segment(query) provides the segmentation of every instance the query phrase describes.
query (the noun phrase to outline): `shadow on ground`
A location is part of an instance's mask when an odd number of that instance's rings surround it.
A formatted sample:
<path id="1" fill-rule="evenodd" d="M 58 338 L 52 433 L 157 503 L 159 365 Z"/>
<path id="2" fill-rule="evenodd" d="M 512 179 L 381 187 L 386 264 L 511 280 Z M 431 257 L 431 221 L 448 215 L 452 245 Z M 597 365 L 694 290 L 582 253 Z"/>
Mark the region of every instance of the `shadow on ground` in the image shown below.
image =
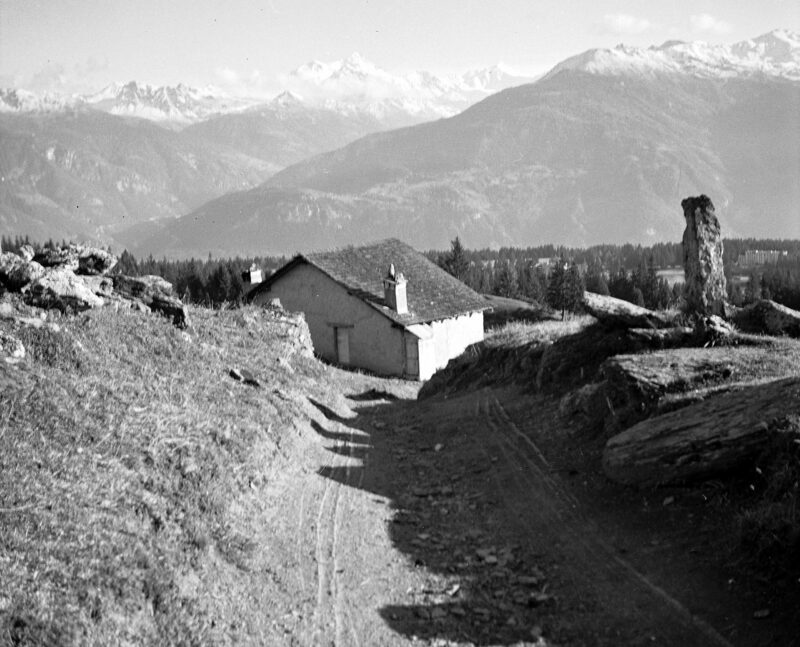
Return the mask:
<path id="1" fill-rule="evenodd" d="M 393 543 L 419 570 L 424 585 L 407 592 L 407 602 L 378 610 L 391 629 L 410 639 L 440 640 L 481 645 L 714 645 L 799 644 L 793 635 L 792 609 L 762 585 L 760 592 L 731 583 L 720 563 L 726 520 L 714 517 L 715 504 L 709 491 L 654 490 L 641 492 L 609 484 L 599 471 L 599 439 L 573 438 L 538 438 L 555 453 L 553 466 L 524 436 L 546 434 L 558 419 L 555 401 L 530 398 L 511 389 L 501 393 L 486 389 L 457 398 L 420 401 L 391 400 L 376 392 L 349 397 L 359 415 L 347 418 L 312 400 L 330 424 L 313 424 L 329 451 L 361 459 L 363 467 L 320 466 L 318 474 L 351 487 L 360 482 L 360 488 L 390 500 L 393 514 L 388 530 Z M 772 608 L 769 625 L 753 616 L 764 604 Z M 506 409 L 512 410 L 517 427 Z"/>
<path id="2" fill-rule="evenodd" d="M 377 392 L 348 397 L 359 405 L 357 418 L 344 418 L 317 401 L 312 403 L 330 420 L 329 428 L 314 422 L 314 429 L 325 441 L 348 441 L 351 433 L 333 430 L 344 424 L 359 434 L 350 446 L 325 444 L 329 451 L 367 460 L 364 467 L 320 466 L 318 474 L 349 486 L 360 481 L 362 489 L 389 499 L 394 513 L 389 529 L 392 542 L 424 576 L 426 584 L 418 590 L 409 591 L 407 604 L 388 606 L 378 612 L 394 631 L 411 639 L 440 639 L 478 644 L 537 644 L 543 621 L 552 615 L 553 606 L 543 565 L 507 517 L 508 510 L 499 505 L 497 490 L 502 484 L 493 476 L 493 461 L 474 444 L 471 431 L 456 428 L 457 421 L 431 420 L 428 412 L 420 413 L 420 403 L 390 400 Z"/>

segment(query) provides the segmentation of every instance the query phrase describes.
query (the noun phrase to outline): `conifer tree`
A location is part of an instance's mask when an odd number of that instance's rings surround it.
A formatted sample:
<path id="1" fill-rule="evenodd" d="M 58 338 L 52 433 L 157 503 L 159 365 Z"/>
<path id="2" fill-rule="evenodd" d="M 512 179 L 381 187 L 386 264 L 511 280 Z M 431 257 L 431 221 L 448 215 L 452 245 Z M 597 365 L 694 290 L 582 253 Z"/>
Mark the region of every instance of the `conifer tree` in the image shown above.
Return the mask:
<path id="1" fill-rule="evenodd" d="M 561 258 L 553 267 L 550 274 L 547 291 L 547 303 L 555 310 L 560 310 L 563 321 L 567 311 L 576 311 L 582 300 L 584 289 L 583 280 L 575 263 L 568 264 Z"/>

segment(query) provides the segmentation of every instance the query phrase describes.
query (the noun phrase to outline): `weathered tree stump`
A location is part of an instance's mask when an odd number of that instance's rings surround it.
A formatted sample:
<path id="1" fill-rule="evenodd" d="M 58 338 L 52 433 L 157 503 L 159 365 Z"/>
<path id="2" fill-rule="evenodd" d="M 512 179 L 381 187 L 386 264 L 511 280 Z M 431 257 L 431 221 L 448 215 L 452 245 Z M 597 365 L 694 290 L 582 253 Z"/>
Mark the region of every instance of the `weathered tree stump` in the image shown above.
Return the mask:
<path id="1" fill-rule="evenodd" d="M 687 198 L 681 202 L 686 222 L 686 227 L 682 238 L 684 263 L 686 311 L 691 314 L 724 316 L 726 307 L 726 281 L 723 270 L 723 246 L 719 222 L 715 214 L 714 205 L 706 195 Z"/>
<path id="2" fill-rule="evenodd" d="M 610 439 L 603 452 L 603 468 L 610 479 L 625 484 L 651 485 L 705 478 L 731 469 L 753 458 L 769 441 L 769 426 L 772 421 L 792 415 L 800 415 L 800 378 L 793 377 L 725 393 L 674 412 L 642 421 Z"/>

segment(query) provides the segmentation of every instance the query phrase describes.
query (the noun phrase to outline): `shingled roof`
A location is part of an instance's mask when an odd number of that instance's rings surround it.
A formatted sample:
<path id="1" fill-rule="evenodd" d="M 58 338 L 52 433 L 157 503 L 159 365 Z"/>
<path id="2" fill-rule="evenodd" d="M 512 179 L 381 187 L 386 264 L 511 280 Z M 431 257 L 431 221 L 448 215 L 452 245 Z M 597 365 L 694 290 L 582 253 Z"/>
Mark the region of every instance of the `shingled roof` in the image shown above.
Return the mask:
<path id="1" fill-rule="evenodd" d="M 343 286 L 351 293 L 374 307 L 396 323 L 410 325 L 448 318 L 467 313 L 484 310 L 490 307 L 486 299 L 446 272 L 408 245 L 396 239 L 388 239 L 373 244 L 330 251 L 298 255 L 250 293 L 249 299 L 264 290 L 298 264 L 307 263 L 315 267 Z M 408 313 L 401 315 L 386 305 L 384 297 L 383 279 L 392 263 L 398 274 L 402 273 L 407 281 L 407 295 Z"/>

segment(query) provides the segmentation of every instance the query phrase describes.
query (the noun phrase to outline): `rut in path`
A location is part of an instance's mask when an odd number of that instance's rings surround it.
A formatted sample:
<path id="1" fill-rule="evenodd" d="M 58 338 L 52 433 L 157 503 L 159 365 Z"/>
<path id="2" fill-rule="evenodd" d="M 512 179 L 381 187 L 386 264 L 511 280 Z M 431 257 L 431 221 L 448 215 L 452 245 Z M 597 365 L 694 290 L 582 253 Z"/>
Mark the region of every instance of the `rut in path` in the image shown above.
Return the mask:
<path id="1" fill-rule="evenodd" d="M 336 439 L 334 447 L 337 451 L 334 455 L 339 457 L 337 464 L 344 467 L 344 483 L 327 477 L 316 516 L 316 529 L 315 552 L 317 589 L 316 604 L 314 612 L 314 645 L 331 644 L 360 646 L 358 635 L 346 604 L 341 574 L 344 572 L 339 544 L 343 517 L 352 493 L 351 488 L 359 488 L 363 479 L 363 469 L 353 470 L 354 449 L 356 444 L 355 433 L 348 429 L 349 439 Z"/>
<path id="2" fill-rule="evenodd" d="M 475 405 L 476 419 L 487 424 L 486 433 L 481 435 L 482 449 L 489 460 L 491 454 L 500 455 L 503 461 L 496 464 L 499 471 L 505 467 L 512 476 L 517 492 L 504 495 L 507 504 L 518 508 L 515 512 L 527 531 L 547 538 L 564 559 L 564 570 L 580 589 L 591 589 L 608 616 L 645 625 L 648 631 L 667 644 L 704 646 L 713 645 L 730 647 L 730 643 L 702 619 L 692 615 L 685 607 L 619 556 L 614 548 L 604 540 L 595 524 L 581 514 L 576 501 L 562 484 L 534 441 L 520 430 L 492 390 L 482 390 Z M 534 416 L 531 420 L 541 420 L 547 416 Z"/>

